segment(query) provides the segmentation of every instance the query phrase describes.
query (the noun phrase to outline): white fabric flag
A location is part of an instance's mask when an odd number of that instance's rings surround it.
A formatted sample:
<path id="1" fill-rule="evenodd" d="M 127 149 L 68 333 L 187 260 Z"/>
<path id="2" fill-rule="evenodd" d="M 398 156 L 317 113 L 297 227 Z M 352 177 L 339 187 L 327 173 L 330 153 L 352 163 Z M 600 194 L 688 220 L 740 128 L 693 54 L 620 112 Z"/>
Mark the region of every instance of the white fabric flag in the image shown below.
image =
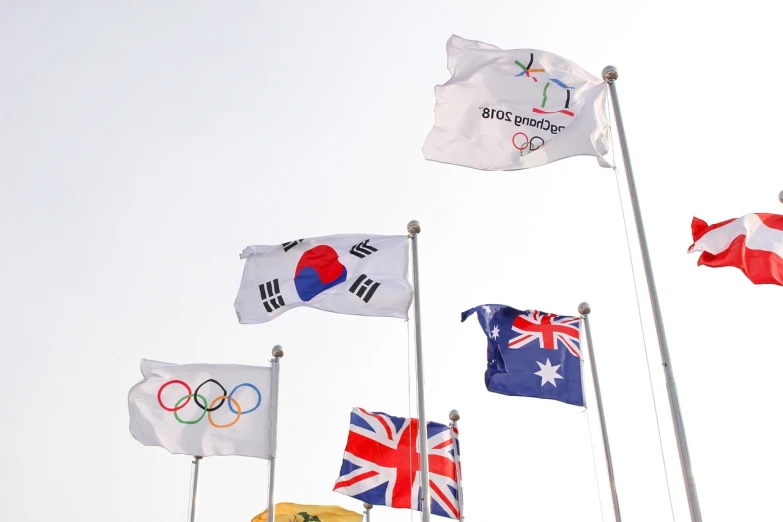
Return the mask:
<path id="1" fill-rule="evenodd" d="M 534 49 L 504 50 L 482 42 L 468 40 L 454 35 L 447 41 L 447 61 L 451 79 L 435 88 L 436 102 L 434 124 L 422 148 L 425 159 L 483 170 L 513 170 L 537 167 L 571 156 L 584 155 L 596 156 L 602 167 L 612 166 L 602 157 L 609 152 L 610 130 L 605 106 L 606 94 L 605 82 L 558 55 Z"/>
<path id="2" fill-rule="evenodd" d="M 367 316 L 406 318 L 413 294 L 412 286 L 407 279 L 408 257 L 408 236 L 354 235 L 333 235 L 298 240 L 278 245 L 248 246 L 239 257 L 246 260 L 243 275 L 234 305 L 240 323 L 250 324 L 267 322 L 293 308 L 306 306 L 337 313 Z"/>
<path id="3" fill-rule="evenodd" d="M 272 405 L 273 399 L 272 368 L 242 365 L 187 364 L 181 365 L 141 359 L 141 369 L 143 380 L 131 388 L 128 397 L 131 435 L 146 446 L 160 446 L 172 453 L 198 456 L 235 455 L 268 459 L 270 455 L 270 443 L 273 427 Z"/>

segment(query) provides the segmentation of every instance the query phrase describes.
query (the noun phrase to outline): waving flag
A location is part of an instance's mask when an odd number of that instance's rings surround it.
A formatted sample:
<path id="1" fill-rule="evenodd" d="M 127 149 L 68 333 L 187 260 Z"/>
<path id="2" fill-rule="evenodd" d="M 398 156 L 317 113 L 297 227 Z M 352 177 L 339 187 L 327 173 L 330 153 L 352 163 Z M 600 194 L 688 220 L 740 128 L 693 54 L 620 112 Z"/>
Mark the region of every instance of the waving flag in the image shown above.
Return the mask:
<path id="1" fill-rule="evenodd" d="M 764 213 L 759 213 L 728 220 L 709 226 L 702 219 L 694 218 L 692 224 L 693 243 L 687 252 L 702 252 L 697 264 L 712 267 L 725 267 L 730 266 L 738 268 L 755 284 L 772 284 L 783 285 L 783 216 Z"/>
<path id="2" fill-rule="evenodd" d="M 488 391 L 508 395 L 552 399 L 578 406 L 584 406 L 581 373 L 580 331 L 580 318 L 550 314 L 535 310 L 522 311 L 503 305 L 491 304 L 476 307 L 462 313 L 462 322 L 475 312 L 488 341 L 487 348 L 487 369 L 485 373 L 485 383 Z"/>
<path id="3" fill-rule="evenodd" d="M 186 364 L 180 365 L 142 359 L 141 366 L 143 380 L 131 388 L 128 397 L 131 435 L 145 446 L 161 446 L 172 453 L 197 456 L 236 455 L 268 459 L 270 455 L 270 440 L 273 427 L 271 407 L 273 397 L 272 368 L 238 365 Z"/>
<path id="4" fill-rule="evenodd" d="M 406 319 L 414 291 L 407 279 L 408 255 L 407 236 L 353 235 L 335 235 L 331 236 L 295 240 L 278 245 L 248 246 L 239 257 L 246 260 L 244 271 L 235 303 L 235 309 L 240 323 L 247 324 L 267 322 L 293 308 L 305 306 L 342 314 L 392 317 Z"/>
<path id="5" fill-rule="evenodd" d="M 274 521 L 269 520 L 267 510 L 254 517 L 250 522 L 362 522 L 363 517 L 362 514 L 348 510 L 338 506 L 304 505 L 291 503 L 279 503 L 275 505 L 275 514 Z"/>
<path id="6" fill-rule="evenodd" d="M 598 157 L 598 164 L 607 168 L 611 165 L 602 157 L 609 152 L 610 131 L 605 103 L 606 83 L 573 63 L 553 53 L 532 49 L 504 50 L 488 44 L 452 36 L 447 43 L 447 61 L 451 79 L 435 88 L 436 102 L 434 124 L 423 145 L 424 159 L 484 170 L 514 170 L 538 167 L 570 156 L 585 155 Z"/>
<path id="7" fill-rule="evenodd" d="M 354 407 L 351 415 L 349 435 L 339 476 L 333 490 L 371 504 L 421 511 L 419 466 L 420 458 L 417 446 L 418 428 L 418 419 L 402 418 Z M 457 492 L 455 453 L 460 449 L 454 447 L 449 426 L 428 421 L 427 426 L 428 458 L 431 498 L 431 514 L 459 519 Z"/>

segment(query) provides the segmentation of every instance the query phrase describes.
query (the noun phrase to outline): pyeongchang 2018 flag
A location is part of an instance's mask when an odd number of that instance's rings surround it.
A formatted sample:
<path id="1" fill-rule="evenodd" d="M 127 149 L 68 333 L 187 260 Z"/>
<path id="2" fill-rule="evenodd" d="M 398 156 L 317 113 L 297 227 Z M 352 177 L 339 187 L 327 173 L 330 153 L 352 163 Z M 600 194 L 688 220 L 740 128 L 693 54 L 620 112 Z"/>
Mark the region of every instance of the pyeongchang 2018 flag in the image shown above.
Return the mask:
<path id="1" fill-rule="evenodd" d="M 128 396 L 131 435 L 146 446 L 160 446 L 172 453 L 197 456 L 234 455 L 269 459 L 271 434 L 274 429 L 271 407 L 273 398 L 272 368 L 242 365 L 185 364 L 181 365 L 141 359 L 142 381 L 132 387 Z"/>
<path id="2" fill-rule="evenodd" d="M 337 235 L 295 240 L 279 245 L 248 246 L 240 257 L 246 260 L 243 275 L 234 305 L 240 324 L 250 324 L 267 322 L 293 308 L 306 306 L 337 313 L 366 316 L 406 318 L 412 300 L 413 288 L 407 279 L 408 257 L 408 237 L 403 235 L 388 236 L 366 235 Z"/>
<path id="3" fill-rule="evenodd" d="M 434 125 L 426 139 L 423 148 L 424 159 L 484 170 L 514 170 L 538 167 L 568 157 L 582 155 L 595 156 L 602 167 L 612 166 L 603 158 L 609 151 L 610 131 L 605 103 L 606 84 L 577 65 L 555 54 L 533 49 L 504 50 L 482 42 L 467 40 L 454 35 L 447 41 L 447 64 L 452 79 L 435 88 L 436 103 Z"/>

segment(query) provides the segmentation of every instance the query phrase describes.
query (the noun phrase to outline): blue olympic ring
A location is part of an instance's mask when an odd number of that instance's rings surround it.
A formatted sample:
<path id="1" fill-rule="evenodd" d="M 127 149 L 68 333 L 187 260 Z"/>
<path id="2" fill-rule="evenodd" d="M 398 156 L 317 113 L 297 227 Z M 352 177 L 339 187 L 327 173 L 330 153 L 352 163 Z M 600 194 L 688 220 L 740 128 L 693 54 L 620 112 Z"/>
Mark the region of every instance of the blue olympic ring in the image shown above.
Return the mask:
<path id="1" fill-rule="evenodd" d="M 256 392 L 258 398 L 257 403 L 254 407 L 248 410 L 243 410 L 241 414 L 247 414 L 252 412 L 259 408 L 261 404 L 262 400 L 262 396 L 260 391 L 255 385 L 246 382 L 235 386 L 228 396 L 228 405 L 229 409 L 232 413 L 237 414 L 238 412 L 233 408 L 232 403 L 232 398 L 235 392 L 240 388 L 244 386 L 248 387 L 252 389 Z"/>

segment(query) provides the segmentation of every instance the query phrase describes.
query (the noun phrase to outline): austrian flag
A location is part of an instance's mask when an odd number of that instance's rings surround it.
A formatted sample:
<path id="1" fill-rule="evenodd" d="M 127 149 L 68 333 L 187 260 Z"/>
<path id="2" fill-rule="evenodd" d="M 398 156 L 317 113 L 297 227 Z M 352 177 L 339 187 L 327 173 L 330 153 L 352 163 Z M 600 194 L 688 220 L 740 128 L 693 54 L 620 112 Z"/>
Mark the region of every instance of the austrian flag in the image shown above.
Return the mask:
<path id="1" fill-rule="evenodd" d="M 693 218 L 692 225 L 693 244 L 687 252 L 702 252 L 697 264 L 712 267 L 721 267 L 732 266 L 738 268 L 755 284 L 775 284 L 783 286 L 783 216 L 765 213 L 751 214 L 710 225 L 698 218 Z"/>

